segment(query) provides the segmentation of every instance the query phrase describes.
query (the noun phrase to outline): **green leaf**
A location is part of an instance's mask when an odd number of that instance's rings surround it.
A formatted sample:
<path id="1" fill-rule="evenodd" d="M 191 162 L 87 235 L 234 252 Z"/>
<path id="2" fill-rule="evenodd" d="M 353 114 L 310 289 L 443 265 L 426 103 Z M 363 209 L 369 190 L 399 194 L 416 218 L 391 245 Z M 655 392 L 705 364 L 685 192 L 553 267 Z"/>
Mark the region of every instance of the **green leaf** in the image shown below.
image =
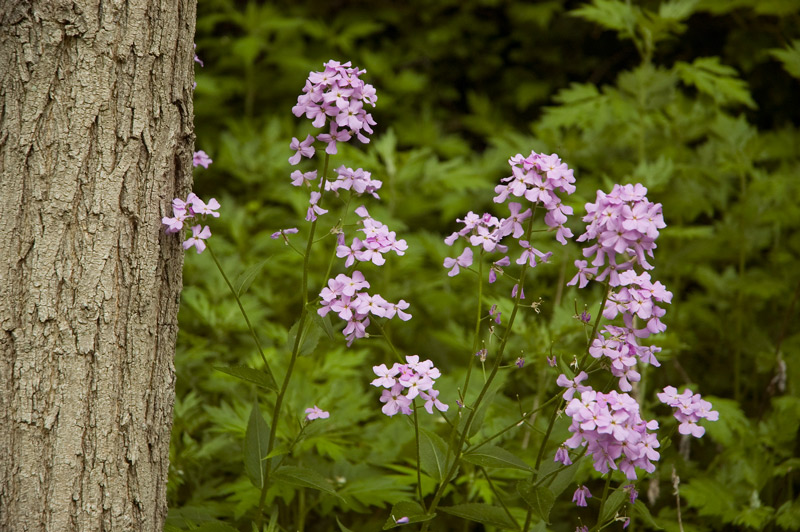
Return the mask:
<path id="1" fill-rule="evenodd" d="M 400 501 L 393 505 L 390 516 L 387 519 L 382 529 L 387 530 L 404 524 L 399 524 L 395 521 L 404 517 L 408 517 L 408 524 L 427 521 L 433 519 L 436 515 L 435 513 L 430 515 L 426 514 L 421 506 L 417 503 L 412 501 L 405 500 Z"/>
<path id="2" fill-rule="evenodd" d="M 512 453 L 499 447 L 490 445 L 484 445 L 478 449 L 463 456 L 462 460 L 469 463 L 485 467 L 504 468 L 520 469 L 526 471 L 531 471 L 532 469 L 529 465 Z"/>
<path id="3" fill-rule="evenodd" d="M 269 440 L 269 428 L 260 411 L 257 400 L 255 401 L 250 415 L 245 437 L 244 454 L 244 460 L 245 470 L 249 478 L 255 487 L 260 489 L 263 485 L 266 465 L 264 461 L 267 455 L 268 444 Z"/>
<path id="4" fill-rule="evenodd" d="M 322 334 L 322 328 L 314 326 L 313 319 L 306 319 L 304 323 L 300 344 L 298 348 L 298 356 L 306 356 L 313 353 L 318 344 Z M 294 345 L 297 334 L 298 322 L 292 326 L 289 332 L 287 346 L 290 351 L 294 350 Z"/>
<path id="5" fill-rule="evenodd" d="M 795 500 L 794 502 L 788 501 L 779 507 L 776 513 L 776 524 L 785 529 L 795 531 L 800 529 L 800 500 Z"/>
<path id="6" fill-rule="evenodd" d="M 684 20 L 690 16 L 691 16 L 698 1 L 699 0 L 670 0 L 659 5 L 659 9 L 658 13 L 661 18 L 678 21 Z"/>
<path id="7" fill-rule="evenodd" d="M 597 23 L 607 29 L 618 31 L 620 38 L 632 37 L 636 19 L 636 15 L 633 7 L 628 3 L 622 2 L 618 0 L 594 0 L 591 5 L 585 5 L 570 12 L 570 15 L 577 16 L 589 21 Z"/>
<path id="8" fill-rule="evenodd" d="M 685 84 L 694 86 L 699 91 L 710 96 L 718 105 L 743 104 L 752 109 L 757 107 L 749 92 L 746 82 L 738 78 L 737 70 L 721 63 L 718 56 L 697 58 L 691 64 L 683 62 L 676 63 L 675 67 L 682 80 Z"/>
<path id="9" fill-rule="evenodd" d="M 517 483 L 517 491 L 519 494 L 532 510 L 534 514 L 541 518 L 544 522 L 549 523 L 549 514 L 555 502 L 556 497 L 550 489 L 544 486 L 534 487 L 530 481 L 521 481 Z"/>
<path id="10" fill-rule="evenodd" d="M 212 521 L 210 522 L 206 522 L 194 530 L 197 532 L 239 532 L 236 528 L 219 521 Z"/>
<path id="11" fill-rule="evenodd" d="M 646 523 L 648 527 L 660 530 L 664 528 L 657 524 L 650 512 L 648 508 L 641 500 L 637 499 L 633 505 L 633 513 L 638 516 Z"/>
<path id="12" fill-rule="evenodd" d="M 273 474 L 276 481 L 280 481 L 290 485 L 310 488 L 315 489 L 331 494 L 336 495 L 336 492 L 326 478 L 314 470 L 306 468 L 294 466 L 280 466 Z"/>
<path id="13" fill-rule="evenodd" d="M 215 366 L 214 369 L 232 376 L 247 382 L 253 383 L 260 387 L 275 391 L 277 391 L 277 386 L 271 376 L 262 371 L 244 366 Z"/>
<path id="14" fill-rule="evenodd" d="M 519 527 L 515 522 L 511 520 L 502 508 L 491 505 L 479 503 L 468 503 L 446 507 L 438 507 L 442 512 L 446 513 L 495 527 L 509 529 L 518 529 Z"/>
<path id="15" fill-rule="evenodd" d="M 327 313 L 324 317 L 319 315 L 316 311 L 311 314 L 315 324 L 325 333 L 329 340 L 334 340 L 335 338 L 334 331 L 330 319 L 330 317 Z"/>
<path id="16" fill-rule="evenodd" d="M 609 495 L 603 506 L 603 510 L 599 520 L 600 523 L 605 523 L 614 518 L 617 512 L 624 503 L 627 497 L 629 497 L 628 493 L 625 489 L 618 488 Z"/>
<path id="17" fill-rule="evenodd" d="M 343 525 L 339 519 L 337 515 L 336 517 L 336 521 L 339 527 L 340 531 L 341 532 L 352 532 L 351 530 Z"/>
<path id="18" fill-rule="evenodd" d="M 420 467 L 439 483 L 445 477 L 447 464 L 445 462 L 447 445 L 438 435 L 425 429 L 420 429 Z"/>
<path id="19" fill-rule="evenodd" d="M 498 391 L 504 385 L 504 379 L 499 376 L 492 382 L 476 412 L 471 426 L 469 432 L 469 436 L 472 437 L 480 431 L 485 417 Z"/>
<path id="20" fill-rule="evenodd" d="M 772 49 L 768 51 L 772 56 L 781 62 L 785 70 L 793 77 L 800 79 L 800 40 L 793 40 L 788 48 L 782 49 Z"/>
<path id="21" fill-rule="evenodd" d="M 271 256 L 248 268 L 238 276 L 234 284 L 234 290 L 238 297 L 239 296 L 246 292 L 252 283 L 263 268 L 272 257 Z"/>

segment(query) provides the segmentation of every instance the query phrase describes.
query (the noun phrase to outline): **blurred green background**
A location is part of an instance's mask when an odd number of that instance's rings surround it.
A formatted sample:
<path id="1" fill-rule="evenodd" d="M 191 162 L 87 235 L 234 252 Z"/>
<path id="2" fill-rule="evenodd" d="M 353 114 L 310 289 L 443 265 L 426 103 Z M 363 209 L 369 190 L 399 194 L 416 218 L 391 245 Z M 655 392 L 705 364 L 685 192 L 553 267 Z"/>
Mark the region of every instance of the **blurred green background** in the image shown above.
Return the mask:
<path id="1" fill-rule="evenodd" d="M 243 301 L 279 376 L 287 360 L 286 335 L 298 314 L 301 259 L 268 235 L 281 228 L 300 226 L 302 243 L 308 194 L 290 185 L 289 141 L 313 130 L 290 112 L 307 76 L 329 60 L 352 61 L 379 92 L 371 144 L 344 146 L 331 164 L 363 168 L 382 181 L 381 201 L 363 200 L 372 214 L 410 243 L 406 257 L 390 257 L 383 268 L 364 267 L 374 289 L 390 300 L 410 301 L 413 320 L 390 324 L 389 333 L 400 350 L 432 359 L 442 371 L 442 396 L 454 408 L 456 388 L 470 354 L 476 294 L 474 277 L 447 277 L 441 260 L 453 251 L 442 242 L 468 210 L 507 215 L 492 202 L 494 184 L 509 174 L 507 159 L 517 153 L 556 152 L 575 171 L 577 192 L 567 200 L 577 214 L 569 224 L 579 236 L 584 204 L 615 183 L 644 183 L 651 201 L 662 203 L 667 227 L 660 236 L 652 274 L 675 294 L 666 316 L 667 332 L 652 339 L 662 347 L 662 368 L 646 370 L 638 392 L 647 415 L 671 429 L 671 413 L 654 403 L 654 393 L 666 385 L 687 386 L 709 398 L 722 416 L 702 439 L 665 448 L 658 471 L 637 485 L 655 520 L 635 519 L 635 528 L 678 530 L 671 471 L 680 475 L 683 530 L 797 530 L 800 526 L 798 435 L 800 409 L 797 388 L 800 359 L 800 2 L 787 0 L 557 1 L 447 0 L 291 2 L 199 0 L 196 43 L 205 66 L 196 68 L 196 147 L 212 156 L 213 166 L 195 171 L 195 193 L 220 200 L 222 217 L 212 223 L 213 247 L 231 277 L 262 264 Z M 239 310 L 207 253 L 186 259 L 176 370 L 178 375 L 170 484 L 170 528 L 183 529 L 220 522 L 247 531 L 259 495 L 241 469 L 243 438 L 256 390 L 213 369 L 216 365 L 261 364 Z M 381 529 L 393 502 L 413 495 L 413 432 L 405 421 L 380 415 L 377 391 L 369 385 L 371 366 L 393 360 L 380 340 L 361 340 L 348 350 L 338 338 L 300 360 L 284 409 L 297 419 L 314 403 L 331 412 L 331 419 L 315 425 L 292 459 L 326 473 L 342 499 L 278 487 L 268 495 L 282 529 L 336 530 L 335 516 L 354 531 Z M 537 268 L 527 297 L 542 300 L 541 311 L 521 318 L 508 353 L 527 359 L 523 370 L 509 371 L 481 430 L 490 435 L 518 415 L 517 398 L 529 405 L 554 393 L 557 373 L 547 367 L 544 355 L 553 352 L 569 362 L 586 339 L 573 315 L 586 304 L 594 315 L 601 293 L 565 287 L 581 249 L 575 244 L 563 247 L 543 237 L 541 249 L 555 251 L 553 263 Z M 464 470 L 449 502 L 493 502 L 494 495 L 481 477 Z M 532 463 L 542 435 L 522 428 L 501 438 L 505 447 Z M 551 514 L 550 530 L 574 530 L 580 515 L 565 492 Z M 333 239 L 329 237 L 313 262 L 312 294 L 321 288 Z M 482 303 L 510 310 L 509 285 L 497 282 Z M 278 435 L 291 439 L 299 423 L 282 423 Z M 498 475 L 511 500 L 515 477 Z M 576 479 L 590 483 L 596 474 L 583 467 Z M 262 411 L 269 412 L 273 395 L 261 394 Z"/>

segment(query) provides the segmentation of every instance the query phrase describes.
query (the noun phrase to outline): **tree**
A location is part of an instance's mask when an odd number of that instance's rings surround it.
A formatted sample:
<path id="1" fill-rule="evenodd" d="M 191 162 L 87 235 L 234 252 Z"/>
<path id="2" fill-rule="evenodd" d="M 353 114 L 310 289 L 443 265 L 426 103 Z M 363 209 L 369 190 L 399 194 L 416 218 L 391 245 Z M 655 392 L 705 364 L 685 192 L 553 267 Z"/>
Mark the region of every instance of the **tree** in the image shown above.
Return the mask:
<path id="1" fill-rule="evenodd" d="M 177 239 L 163 234 L 160 221 L 169 211 L 170 199 L 189 190 L 193 144 L 193 48 L 196 0 L 0 0 L 0 367 L 0 529 L 7 531 L 161 530 L 166 514 L 166 485 L 174 387 L 173 365 L 183 254 Z"/>

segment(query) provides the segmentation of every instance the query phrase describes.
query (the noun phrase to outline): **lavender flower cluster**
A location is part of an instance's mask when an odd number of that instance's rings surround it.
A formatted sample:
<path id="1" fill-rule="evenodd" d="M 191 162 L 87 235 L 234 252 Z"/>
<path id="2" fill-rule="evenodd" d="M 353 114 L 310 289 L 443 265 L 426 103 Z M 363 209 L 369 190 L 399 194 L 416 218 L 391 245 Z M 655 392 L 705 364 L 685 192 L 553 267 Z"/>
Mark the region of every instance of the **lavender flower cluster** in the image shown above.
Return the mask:
<path id="1" fill-rule="evenodd" d="M 370 287 L 363 274 L 356 270 L 351 277 L 341 274 L 328 281 L 328 286 L 322 289 L 320 294 L 321 300 L 321 306 L 317 311 L 320 316 L 325 316 L 332 310 L 343 320 L 348 322 L 343 331 L 349 347 L 356 338 L 364 338 L 366 334 L 366 327 L 370 325 L 369 314 L 389 319 L 396 316 L 405 321 L 411 319 L 411 315 L 403 311 L 409 307 L 408 303 L 401 299 L 398 303 L 390 303 L 378 294 L 373 295 L 360 291 Z"/>
<path id="2" fill-rule="evenodd" d="M 350 267 L 356 261 L 371 262 L 377 266 L 382 266 L 385 262 L 384 254 L 393 251 L 398 255 L 402 256 L 408 248 L 406 241 L 402 239 L 398 240 L 394 231 L 390 231 L 386 225 L 371 217 L 364 206 L 360 206 L 354 211 L 361 217 L 359 230 L 364 234 L 364 239 L 354 238 L 350 246 L 346 245 L 343 232 L 340 236 L 336 252 L 337 257 L 346 258 L 345 266 Z"/>
<path id="3" fill-rule="evenodd" d="M 495 203 L 503 203 L 511 196 L 526 199 L 535 208 L 542 207 L 546 209 L 544 220 L 547 226 L 556 231 L 556 239 L 564 246 L 572 235 L 571 230 L 563 225 L 574 211 L 570 206 L 564 205 L 558 193 L 572 194 L 575 190 L 573 171 L 555 154 L 548 155 L 532 152 L 527 158 L 519 154 L 509 159 L 512 175 L 501 180 L 502 184 L 495 186 Z M 532 246 L 528 240 L 520 240 L 526 233 L 522 223 L 533 216 L 533 209 L 529 207 L 523 211 L 523 204 L 516 202 L 508 203 L 510 216 L 500 219 L 488 213 L 479 216 L 471 211 L 462 219 L 456 219 L 465 226 L 448 236 L 444 242 L 451 246 L 461 237 L 472 246 L 486 252 L 508 253 L 508 246 L 500 243 L 508 235 L 517 241 L 521 251 L 515 262 L 520 265 L 526 263 L 533 267 L 537 266 L 538 262 L 547 263 L 553 252 L 544 252 Z M 443 265 L 450 269 L 448 276 L 457 275 L 461 269 L 470 267 L 474 260 L 474 252 L 468 247 L 456 258 L 446 257 Z M 511 257 L 507 255 L 493 262 L 488 275 L 490 284 L 495 282 L 498 274 L 503 274 L 502 268 L 511 265 Z M 511 292 L 516 295 L 516 285 Z"/>
<path id="4" fill-rule="evenodd" d="M 320 72 L 311 72 L 292 112 L 298 118 L 304 115 L 311 120 L 314 127 L 319 128 L 329 124 L 328 132 L 317 135 L 316 139 L 327 144 L 326 153 L 337 154 L 337 142 L 346 142 L 354 136 L 362 143 L 369 143 L 365 133 L 373 133 L 371 126 L 376 124 L 372 117 L 364 108 L 365 104 L 375 106 L 377 99 L 375 88 L 358 77 L 367 71 L 352 67 L 350 61 L 344 64 L 331 60 L 324 65 L 324 70 Z M 291 146 L 297 153 L 290 160 L 291 164 L 297 164 L 301 157 L 312 157 L 314 153 L 313 143 L 315 138 L 310 135 L 301 143 L 294 137 Z"/>
<path id="5" fill-rule="evenodd" d="M 656 247 L 655 242 L 659 234 L 659 229 L 666 227 L 662 213 L 662 206 L 648 201 L 646 197 L 647 189 L 641 184 L 621 186 L 617 184 L 608 195 L 598 190 L 595 203 L 586 203 L 587 214 L 582 220 L 589 223 L 585 233 L 576 238 L 580 242 L 596 242 L 583 250 L 584 257 L 595 256 L 592 261 L 593 267 L 603 267 L 608 260 L 608 267 L 596 277 L 598 281 L 602 281 L 610 275 L 610 286 L 619 286 L 618 272 L 627 270 L 637 263 L 647 270 L 654 268 L 646 261 L 646 255 L 653 257 L 653 251 Z M 617 263 L 618 258 L 623 262 Z"/>
<path id="6" fill-rule="evenodd" d="M 596 202 L 586 204 L 587 215 L 583 219 L 588 225 L 585 233 L 578 237 L 578 241 L 592 243 L 582 251 L 586 258 L 594 256 L 591 267 L 583 260 L 574 261 L 579 271 L 568 284 L 584 288 L 590 280 L 605 281 L 610 289 L 601 315 L 609 320 L 622 316 L 623 325 L 606 325 L 593 338 L 588 351 L 593 358 L 603 361 L 613 375 L 619 378 L 618 384 L 621 392 L 629 392 L 641 378 L 637 368 L 639 362 L 659 366 L 655 355 L 662 349 L 653 345 L 640 345 L 639 340 L 667 330 L 661 319 L 666 313 L 661 304 L 670 304 L 672 295 L 662 283 L 652 280 L 648 272 L 636 272 L 636 265 L 648 270 L 654 268 L 645 259 L 652 256 L 659 230 L 665 227 L 660 204 L 650 202 L 646 197 L 647 189 L 640 184 L 615 185 L 609 195 L 598 190 Z M 572 380 L 561 374 L 556 382 L 567 389 L 563 397 L 568 403 L 565 413 L 573 419 L 569 430 L 574 434 L 563 445 L 573 449 L 581 445 L 587 446 L 587 454 L 593 457 L 595 469 L 603 473 L 620 468 L 630 480 L 636 478 L 636 466 L 652 473 L 654 466 L 652 462 L 659 459 L 658 439 L 648 431 L 658 428 L 657 421 L 645 421 L 640 418 L 638 403 L 626 393 L 611 392 L 603 394 L 579 383 L 588 377 L 583 371 Z M 682 409 L 675 416 L 682 422 L 681 433 L 701 436 L 705 430 L 695 424 L 702 417 L 711 420 L 717 419 L 716 412 L 710 412 L 711 404 L 690 393 L 677 396 L 675 388 L 667 387 L 664 394 L 657 394 L 663 402 Z M 554 460 L 567 464 L 569 457 L 562 446 Z M 598 268 L 606 267 L 598 276 Z M 580 392 L 580 399 L 572 396 Z M 636 327 L 640 321 L 645 327 Z"/>
<path id="7" fill-rule="evenodd" d="M 652 473 L 656 466 L 651 462 L 659 459 L 660 455 L 655 449 L 659 446 L 657 435 L 647 431 L 659 428 L 656 421 L 644 421 L 639 415 L 639 404 L 626 393 L 621 394 L 613 390 L 606 394 L 589 389 L 581 393 L 580 399 L 572 397 L 564 412 L 573 419 L 569 429 L 574 435 L 565 442 L 566 447 L 574 449 L 582 445 L 588 445 L 587 454 L 593 457 L 595 470 L 606 474 L 610 469 L 621 470 L 628 479 L 637 479 L 636 466 Z"/>
<path id="8" fill-rule="evenodd" d="M 175 197 L 172 202 L 173 217 L 162 217 L 162 224 L 166 226 L 165 233 L 178 233 L 184 229 L 184 223 L 196 217 L 210 215 L 214 217 L 221 216 L 217 211 L 221 206 L 216 199 L 212 197 L 207 204 L 193 193 L 189 193 L 185 201 Z M 185 239 L 182 245 L 185 251 L 194 246 L 198 254 L 204 251 L 206 247 L 205 240 L 211 236 L 211 232 L 208 226 L 198 224 L 191 227 L 191 235 Z"/>
<path id="9" fill-rule="evenodd" d="M 676 388 L 667 385 L 662 393 L 657 394 L 658 399 L 663 403 L 669 406 L 677 409 L 673 416 L 680 422 L 678 429 L 681 434 L 694 436 L 699 438 L 703 436 L 705 432 L 705 428 L 697 424 L 700 419 L 706 419 L 710 421 L 715 421 L 719 419 L 719 412 L 711 410 L 712 406 L 710 402 L 703 400 L 700 394 L 695 394 L 689 389 L 684 390 L 684 392 L 679 394 Z"/>
<path id="10" fill-rule="evenodd" d="M 374 373 L 379 377 L 371 382 L 373 386 L 386 388 L 382 393 L 380 400 L 384 405 L 381 412 L 391 417 L 398 413 L 409 415 L 413 413 L 413 401 L 418 396 L 425 401 L 424 407 L 428 413 L 432 414 L 434 406 L 437 410 L 444 412 L 450 407 L 438 400 L 439 391 L 434 389 L 435 381 L 441 374 L 431 360 L 419 361 L 419 356 L 414 355 L 406 357 L 406 364 L 395 363 L 390 369 L 384 364 L 373 367 Z"/>

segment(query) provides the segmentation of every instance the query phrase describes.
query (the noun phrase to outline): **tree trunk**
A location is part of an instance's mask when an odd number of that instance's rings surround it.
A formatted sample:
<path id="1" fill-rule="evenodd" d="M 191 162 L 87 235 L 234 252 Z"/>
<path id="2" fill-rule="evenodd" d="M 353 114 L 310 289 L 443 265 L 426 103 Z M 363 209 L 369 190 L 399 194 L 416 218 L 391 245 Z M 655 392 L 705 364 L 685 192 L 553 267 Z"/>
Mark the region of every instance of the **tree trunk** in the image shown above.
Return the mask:
<path id="1" fill-rule="evenodd" d="M 170 199 L 187 192 L 191 182 L 193 138 L 192 80 L 195 0 L 0 0 L 0 531 L 161 531 L 166 515 L 166 486 L 174 388 L 174 355 L 183 253 L 176 237 L 163 235 L 160 218 L 171 214 Z"/>

